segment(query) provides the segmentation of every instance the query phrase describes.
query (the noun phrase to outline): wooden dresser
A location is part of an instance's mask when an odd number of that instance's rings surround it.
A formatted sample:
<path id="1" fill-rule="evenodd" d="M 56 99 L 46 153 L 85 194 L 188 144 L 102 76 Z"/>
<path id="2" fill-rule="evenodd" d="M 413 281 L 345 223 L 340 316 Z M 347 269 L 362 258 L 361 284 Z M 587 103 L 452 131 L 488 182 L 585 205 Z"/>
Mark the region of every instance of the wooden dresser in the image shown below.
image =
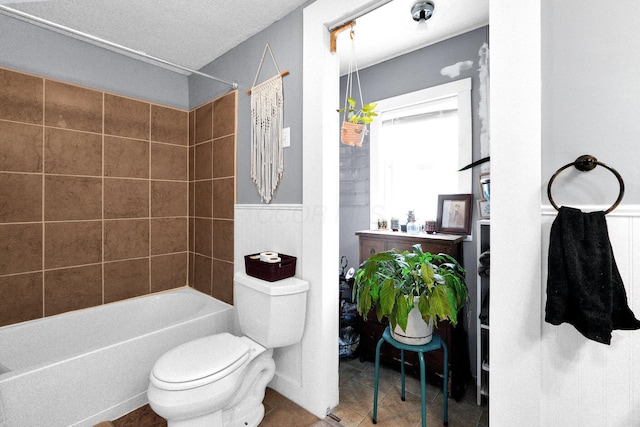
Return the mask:
<path id="1" fill-rule="evenodd" d="M 414 244 L 421 244 L 423 251 L 434 253 L 445 253 L 455 257 L 462 265 L 462 243 L 465 236 L 442 234 L 430 234 L 422 233 L 415 235 L 399 232 L 379 230 L 368 230 L 356 232 L 359 239 L 360 264 L 373 254 L 384 251 L 394 249 L 411 251 Z M 469 367 L 466 334 L 462 325 L 462 313 L 460 313 L 458 325 L 454 328 L 449 322 L 439 322 L 434 330 L 445 342 L 449 351 L 449 389 L 452 397 L 458 399 L 463 395 L 469 376 Z M 361 360 L 374 360 L 376 346 L 384 330 L 388 325 L 386 318 L 379 322 L 376 317 L 375 310 L 372 310 L 365 319 L 361 319 L 359 352 Z M 424 354 L 427 367 L 427 381 L 441 386 L 443 377 L 443 354 L 441 350 Z M 398 366 L 400 361 L 400 351 L 389 345 L 383 345 L 381 352 L 381 360 L 394 366 Z M 419 364 L 417 353 L 405 352 L 405 366 L 408 371 L 419 377 Z"/>
<path id="2" fill-rule="evenodd" d="M 421 233 L 413 235 L 403 232 L 397 232 L 382 230 L 367 230 L 355 232 L 359 239 L 359 247 L 360 263 L 376 253 L 388 250 L 395 249 L 402 251 L 407 250 L 411 252 L 413 245 L 420 243 L 423 251 L 434 253 L 448 253 L 459 261 L 462 259 L 462 242 L 465 236 L 445 234 L 431 234 Z"/>

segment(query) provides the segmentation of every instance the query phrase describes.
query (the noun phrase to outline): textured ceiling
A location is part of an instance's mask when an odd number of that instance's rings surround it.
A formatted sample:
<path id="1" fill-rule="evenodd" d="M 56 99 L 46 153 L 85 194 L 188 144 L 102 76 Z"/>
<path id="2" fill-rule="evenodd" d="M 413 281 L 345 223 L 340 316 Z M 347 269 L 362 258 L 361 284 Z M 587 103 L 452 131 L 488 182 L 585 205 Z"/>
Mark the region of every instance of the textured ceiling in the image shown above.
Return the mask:
<path id="1" fill-rule="evenodd" d="M 20 0 L 0 0 L 0 4 L 167 61 L 197 70 L 304 4 L 307 0 L 282 0 L 266 1 L 244 0 L 50 0 L 46 1 Z M 360 68 L 370 65 L 488 24 L 488 0 L 434 0 L 435 10 L 426 31 L 418 31 L 418 27 L 411 17 L 410 8 L 418 0 L 394 0 L 358 19 L 355 27 L 357 55 Z M 346 70 L 351 45 L 347 30 L 338 38 L 338 52 L 342 60 L 342 70 Z"/>
<path id="2" fill-rule="evenodd" d="M 7 6 L 138 51 L 197 70 L 288 14 L 307 0 L 256 1 L 252 0 L 59 0 L 18 2 L 14 1 L 0 1 Z"/>

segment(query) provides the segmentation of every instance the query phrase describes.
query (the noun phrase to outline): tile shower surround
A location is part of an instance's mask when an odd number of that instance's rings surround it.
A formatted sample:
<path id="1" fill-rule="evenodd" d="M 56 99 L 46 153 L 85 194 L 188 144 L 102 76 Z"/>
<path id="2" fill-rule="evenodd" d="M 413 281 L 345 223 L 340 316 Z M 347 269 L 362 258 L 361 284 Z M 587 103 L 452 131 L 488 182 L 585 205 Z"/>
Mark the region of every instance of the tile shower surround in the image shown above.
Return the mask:
<path id="1" fill-rule="evenodd" d="M 224 302 L 233 304 L 234 240 L 234 209 L 236 190 L 236 126 L 237 90 L 192 110 L 189 114 L 189 163 L 189 285 Z"/>
<path id="2" fill-rule="evenodd" d="M 232 302 L 233 246 L 233 205 L 235 201 L 235 137 L 236 91 L 188 112 L 14 71 L 0 68 L 0 326 L 107 303 L 189 284 L 226 302 Z"/>

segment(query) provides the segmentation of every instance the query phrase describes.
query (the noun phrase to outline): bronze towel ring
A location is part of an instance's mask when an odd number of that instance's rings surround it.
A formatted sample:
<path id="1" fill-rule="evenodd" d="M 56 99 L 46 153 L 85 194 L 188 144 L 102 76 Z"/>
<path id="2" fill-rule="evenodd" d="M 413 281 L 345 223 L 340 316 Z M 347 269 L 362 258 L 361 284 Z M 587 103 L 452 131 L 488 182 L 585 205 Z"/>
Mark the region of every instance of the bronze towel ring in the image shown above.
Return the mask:
<path id="1" fill-rule="evenodd" d="M 547 188 L 547 194 L 550 202 L 555 209 L 559 211 L 559 208 L 554 201 L 551 194 L 551 186 L 556 177 L 564 170 L 574 165 L 579 170 L 584 172 L 593 170 L 598 165 L 607 169 L 615 175 L 620 185 L 620 192 L 618 197 L 614 204 L 603 213 L 607 214 L 614 210 L 620 203 L 624 195 L 624 183 L 622 177 L 616 170 L 597 160 L 594 156 L 588 155 L 582 155 L 573 162 L 565 165 L 556 171 L 549 181 Z"/>

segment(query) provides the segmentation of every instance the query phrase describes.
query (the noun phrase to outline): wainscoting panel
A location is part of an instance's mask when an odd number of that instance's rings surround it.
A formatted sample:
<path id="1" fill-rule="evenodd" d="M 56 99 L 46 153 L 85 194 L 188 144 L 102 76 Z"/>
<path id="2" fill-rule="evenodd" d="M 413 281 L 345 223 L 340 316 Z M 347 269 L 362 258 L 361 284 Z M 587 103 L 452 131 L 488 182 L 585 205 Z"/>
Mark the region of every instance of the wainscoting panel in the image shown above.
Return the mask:
<path id="1" fill-rule="evenodd" d="M 556 326 L 543 322 L 541 331 L 543 368 L 542 391 L 543 425 L 556 426 L 566 425 L 593 426 L 640 426 L 640 331 L 613 331 L 611 345 L 607 346 L 584 338 L 573 326 L 566 324 Z M 629 305 L 635 314 L 640 318 L 640 206 L 622 206 L 606 216 L 614 255 L 626 289 Z M 541 288 L 543 294 L 542 319 L 546 300 L 547 261 L 550 229 L 556 213 L 552 208 L 544 208 L 542 217 L 543 231 L 543 281 Z M 591 211 L 596 209 L 588 207 L 580 207 L 584 211 Z"/>
<path id="2" fill-rule="evenodd" d="M 297 277 L 301 277 L 302 265 L 301 253 L 302 249 L 302 205 L 261 205 L 248 204 L 235 206 L 235 249 L 234 253 L 235 271 L 244 270 L 244 255 L 265 251 L 273 251 L 297 257 Z"/>

